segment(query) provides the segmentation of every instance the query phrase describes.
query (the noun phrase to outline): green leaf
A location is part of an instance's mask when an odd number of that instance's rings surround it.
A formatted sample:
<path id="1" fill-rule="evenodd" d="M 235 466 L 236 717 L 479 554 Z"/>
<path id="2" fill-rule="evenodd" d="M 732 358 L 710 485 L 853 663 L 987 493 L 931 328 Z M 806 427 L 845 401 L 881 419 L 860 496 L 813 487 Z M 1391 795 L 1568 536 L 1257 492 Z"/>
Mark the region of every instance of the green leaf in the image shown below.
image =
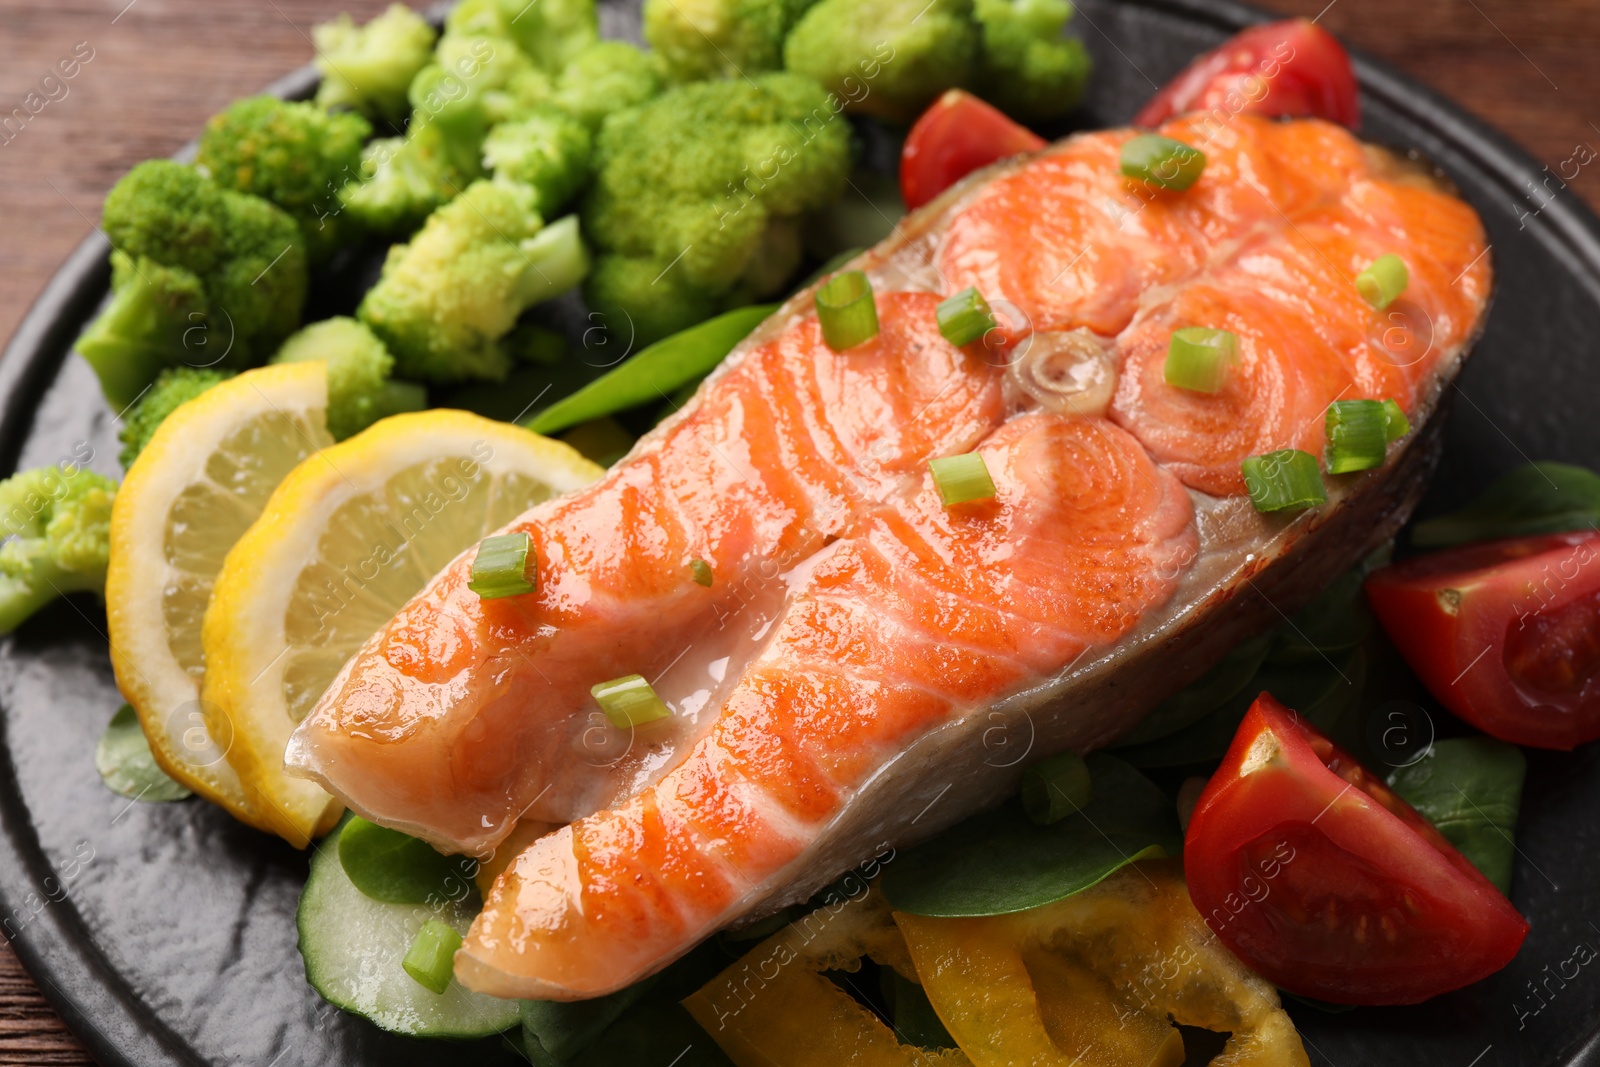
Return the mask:
<path id="1" fill-rule="evenodd" d="M 1235 695 L 1253 678 L 1276 638 L 1276 632 L 1270 632 L 1236 646 L 1205 675 L 1162 703 L 1117 743 L 1118 748 L 1145 743 L 1170 735 L 1194 723 Z"/>
<path id="2" fill-rule="evenodd" d="M 901 1043 L 927 1049 L 953 1049 L 958 1046 L 936 1013 L 922 986 L 905 978 L 891 969 L 886 969 L 892 983 L 892 994 L 893 1027 Z"/>
<path id="3" fill-rule="evenodd" d="M 1600 528 L 1600 474 L 1582 467 L 1557 462 L 1540 462 L 1527 465 L 1496 480 L 1481 495 L 1459 511 L 1415 524 L 1410 542 L 1417 547 L 1434 548 L 1508 537 Z"/>
<path id="4" fill-rule="evenodd" d="M 1225 754 L 1244 715 L 1262 691 L 1270 693 L 1291 709 L 1299 712 L 1325 731 L 1361 697 L 1365 675 L 1365 655 L 1358 649 L 1339 660 L 1288 664 L 1265 664 L 1244 687 L 1209 714 L 1183 730 L 1146 744 L 1117 749 L 1117 754 L 1138 768 L 1178 767 L 1215 761 Z"/>
<path id="5" fill-rule="evenodd" d="M 1278 637 L 1267 658 L 1274 663 L 1324 662 L 1360 645 L 1372 630 L 1374 620 L 1363 594 L 1363 583 L 1370 571 L 1387 562 L 1390 554 L 1387 548 L 1376 553 L 1362 564 L 1344 573 L 1278 631 Z"/>
<path id="6" fill-rule="evenodd" d="M 442 899 L 459 899 L 464 888 L 477 893 L 471 878 L 477 869 L 475 861 L 462 857 L 445 856 L 425 842 L 353 815 L 338 835 L 339 860 L 349 880 L 367 897 L 384 903 L 421 905 Z"/>
<path id="7" fill-rule="evenodd" d="M 167 802 L 181 800 L 193 795 L 189 790 L 169 777 L 156 763 L 134 710 L 126 704 L 114 714 L 96 746 L 94 757 L 96 767 L 107 787 L 117 794 L 137 800 L 152 802 Z"/>
<path id="8" fill-rule="evenodd" d="M 570 1060 L 595 1042 L 597 1038 L 656 984 L 659 976 L 655 975 L 604 997 L 574 1002 L 526 1001 L 521 1002 L 521 1018 L 525 1034 L 535 1037 L 543 1050 L 558 1061 Z"/>
<path id="9" fill-rule="evenodd" d="M 1390 787 L 1428 819 L 1460 851 L 1503 893 L 1509 893 L 1514 850 L 1514 837 L 1527 761 L 1517 746 L 1485 737 L 1476 736 L 1437 741 L 1419 761 L 1392 771 L 1388 779 Z"/>
<path id="10" fill-rule="evenodd" d="M 675 389 L 711 371 L 728 353 L 773 311 L 775 305 L 761 305 L 733 310 L 650 345 L 605 374 L 539 413 L 523 425 L 537 433 L 550 434 L 597 418 L 670 396 Z"/>
<path id="11" fill-rule="evenodd" d="M 1100 752 L 1085 758 L 1093 779 L 1093 799 L 1081 812 L 1044 827 L 1030 822 L 1017 799 L 968 819 L 887 863 L 881 886 L 892 907 L 915 914 L 938 917 L 979 916 L 1014 913 L 1053 902 L 1090 887 L 1135 859 L 1179 853 L 1183 843 L 1173 803 L 1154 784 L 1121 760 Z"/>

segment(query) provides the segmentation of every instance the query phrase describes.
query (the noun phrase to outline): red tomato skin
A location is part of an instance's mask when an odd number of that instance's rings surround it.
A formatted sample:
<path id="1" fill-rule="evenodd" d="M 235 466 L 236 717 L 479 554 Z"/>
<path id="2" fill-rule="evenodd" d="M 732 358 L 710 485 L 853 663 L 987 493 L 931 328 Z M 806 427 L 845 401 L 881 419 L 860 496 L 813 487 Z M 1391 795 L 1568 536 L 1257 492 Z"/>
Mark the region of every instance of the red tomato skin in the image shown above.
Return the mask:
<path id="1" fill-rule="evenodd" d="M 1600 534 L 1584 531 L 1490 542 L 1417 557 L 1375 572 L 1366 582 L 1367 599 L 1388 634 L 1424 685 L 1448 710 L 1492 736 L 1518 744 L 1566 750 L 1600 737 L 1600 673 L 1574 693 L 1543 692 L 1512 677 L 1507 667 L 1508 639 L 1534 619 L 1600 595 Z"/>
<path id="2" fill-rule="evenodd" d="M 1194 61 L 1146 103 L 1134 120 L 1136 125 L 1154 128 L 1175 115 L 1193 111 L 1218 111 L 1224 119 L 1244 111 L 1270 116 L 1322 118 L 1355 129 L 1360 119 L 1357 86 L 1349 55 L 1334 37 L 1306 19 L 1291 19 L 1250 27 Z"/>
<path id="3" fill-rule="evenodd" d="M 913 125 L 903 146 L 900 173 L 902 195 L 908 211 L 925 205 L 969 173 L 1002 159 L 1043 148 L 1047 142 L 982 100 L 962 90 L 951 89 L 934 102 Z"/>
<path id="4" fill-rule="evenodd" d="M 1289 992 L 1342 1004 L 1382 1005 L 1416 1003 L 1480 980 L 1508 964 L 1527 934 L 1528 924 L 1509 902 L 1419 814 L 1307 723 L 1264 692 L 1247 713 L 1224 760 L 1200 796 L 1186 833 L 1184 863 L 1191 898 L 1208 925 L 1241 961 Z"/>

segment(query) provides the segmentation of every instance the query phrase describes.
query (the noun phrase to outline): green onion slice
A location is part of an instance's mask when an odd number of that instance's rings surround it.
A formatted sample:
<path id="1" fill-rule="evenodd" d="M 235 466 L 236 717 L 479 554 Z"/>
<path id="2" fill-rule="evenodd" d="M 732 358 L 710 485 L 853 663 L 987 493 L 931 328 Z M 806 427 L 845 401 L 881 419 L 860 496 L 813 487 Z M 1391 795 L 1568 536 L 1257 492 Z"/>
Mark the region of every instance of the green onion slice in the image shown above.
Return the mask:
<path id="1" fill-rule="evenodd" d="M 1380 311 L 1386 308 L 1406 290 L 1409 280 L 1409 271 L 1403 259 L 1396 254 L 1387 254 L 1374 261 L 1358 275 L 1356 281 L 1357 289 L 1365 301 L 1375 309 Z"/>
<path id="2" fill-rule="evenodd" d="M 1092 797 L 1091 775 L 1083 759 L 1077 753 L 1066 751 L 1027 768 L 1022 779 L 1021 797 L 1024 808 L 1031 821 L 1038 825 L 1049 825 L 1077 812 L 1088 804 Z"/>
<path id="3" fill-rule="evenodd" d="M 709 563 L 703 559 L 695 558 L 690 561 L 689 568 L 694 581 L 701 586 L 708 587 L 713 586 L 714 576 L 713 571 Z"/>
<path id="4" fill-rule="evenodd" d="M 1231 331 L 1201 327 L 1188 327 L 1174 331 L 1171 336 L 1164 371 L 1165 381 L 1170 385 L 1190 391 L 1213 394 L 1219 391 L 1225 382 L 1228 368 L 1237 358 L 1238 340 Z"/>
<path id="5" fill-rule="evenodd" d="M 848 271 L 836 275 L 821 286 L 815 294 L 815 304 L 825 343 L 835 351 L 843 351 L 872 339 L 880 332 L 872 286 L 862 271 Z"/>
<path id="6" fill-rule="evenodd" d="M 1127 177 L 1144 181 L 1160 188 L 1179 191 L 1188 189 L 1201 175 L 1206 167 L 1206 157 L 1204 153 L 1182 142 L 1157 134 L 1141 134 L 1123 144 L 1120 157 L 1121 173 Z"/>
<path id="7" fill-rule="evenodd" d="M 592 695 L 612 724 L 621 730 L 636 727 L 668 717 L 671 713 L 647 681 L 642 676 L 636 674 L 618 678 L 592 686 Z"/>
<path id="8" fill-rule="evenodd" d="M 981 339 L 987 332 L 996 327 L 996 320 L 988 303 L 975 287 L 970 287 L 939 303 L 936 310 L 936 318 L 941 335 L 953 345 L 960 347 Z"/>
<path id="9" fill-rule="evenodd" d="M 451 983 L 453 971 L 453 955 L 463 941 L 462 935 L 448 925 L 438 920 L 429 920 L 422 926 L 402 960 L 402 967 L 414 980 L 436 994 L 443 995 Z"/>
<path id="10" fill-rule="evenodd" d="M 1395 400 L 1387 399 L 1382 402 L 1386 421 L 1386 440 L 1390 442 L 1397 440 L 1409 433 L 1411 428 L 1408 418 Z"/>
<path id="11" fill-rule="evenodd" d="M 977 451 L 961 455 L 936 458 L 929 461 L 929 467 L 945 507 L 994 497 L 996 489 L 983 457 Z"/>
<path id="12" fill-rule="evenodd" d="M 1326 493 L 1315 457 L 1301 450 L 1284 449 L 1246 459 L 1240 465 L 1251 501 L 1259 511 L 1266 512 L 1308 507 L 1325 502 Z"/>
<path id="13" fill-rule="evenodd" d="M 1385 459 L 1387 441 L 1387 419 L 1383 403 L 1375 400 L 1347 400 L 1330 403 L 1325 416 L 1326 441 L 1325 460 L 1329 474 L 1341 474 L 1379 467 Z"/>
<path id="14" fill-rule="evenodd" d="M 533 555 L 530 536 L 526 531 L 513 534 L 490 536 L 481 542 L 471 567 L 468 587 L 484 600 L 524 594 L 534 592 L 535 584 L 528 574 Z"/>

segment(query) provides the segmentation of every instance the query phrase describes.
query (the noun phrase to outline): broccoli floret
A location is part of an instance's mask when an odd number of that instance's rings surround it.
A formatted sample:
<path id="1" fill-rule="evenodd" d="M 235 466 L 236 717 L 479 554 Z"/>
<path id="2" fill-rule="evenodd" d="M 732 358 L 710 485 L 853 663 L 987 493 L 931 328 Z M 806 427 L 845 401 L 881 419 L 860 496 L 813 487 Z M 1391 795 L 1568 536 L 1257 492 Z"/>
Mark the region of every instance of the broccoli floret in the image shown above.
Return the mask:
<path id="1" fill-rule="evenodd" d="M 1068 0 L 975 0 L 974 12 L 981 31 L 981 48 L 974 80 L 982 97 L 1017 118 L 1037 120 L 1057 118 L 1069 112 L 1081 99 L 1090 69 L 1090 58 L 1081 41 L 1061 35 L 1074 10 Z"/>
<path id="2" fill-rule="evenodd" d="M 398 124 L 404 120 L 408 110 L 407 89 L 417 72 L 430 61 L 436 34 L 427 21 L 404 4 L 396 3 L 359 28 L 347 13 L 332 21 L 314 26 L 311 34 L 317 51 L 316 64 L 322 78 L 315 102 L 326 109 L 351 108 L 371 118 Z"/>
<path id="3" fill-rule="evenodd" d="M 784 44 L 785 66 L 814 78 L 836 94 L 848 109 L 899 121 L 910 121 L 944 90 L 969 83 L 979 48 L 979 32 L 972 18 L 972 0 L 822 0 L 802 17 Z"/>
<path id="4" fill-rule="evenodd" d="M 394 360 L 383 343 L 365 324 L 347 317 L 335 317 L 309 325 L 288 339 L 271 362 L 323 361 L 327 364 L 328 378 L 327 426 L 337 440 L 347 439 L 380 419 L 399 412 L 420 410 L 426 403 L 426 391 L 417 384 L 390 380 Z"/>
<path id="5" fill-rule="evenodd" d="M 76 348 L 96 370 L 108 402 L 120 410 L 133 402 L 163 367 L 184 365 L 242 367 L 258 362 L 297 327 L 306 292 L 306 263 L 302 233 L 292 217 L 259 197 L 223 189 L 192 167 L 164 160 L 140 163 L 111 190 L 105 202 L 102 225 L 114 248 L 111 302 L 78 339 Z"/>
<path id="6" fill-rule="evenodd" d="M 119 436 L 122 446 L 119 458 L 124 470 L 129 469 L 148 443 L 158 426 L 178 407 L 233 376 L 233 372 L 191 367 L 177 367 L 163 370 L 154 382 L 125 414 Z"/>
<path id="7" fill-rule="evenodd" d="M 536 208 L 543 217 L 551 217 L 575 195 L 588 179 L 593 142 L 589 129 L 583 122 L 563 110 L 549 106 L 536 109 L 523 119 L 498 125 L 492 129 L 484 143 L 483 164 L 496 178 L 512 180 L 533 187 L 537 194 Z"/>
<path id="8" fill-rule="evenodd" d="M 490 125 L 509 119 L 547 100 L 553 91 L 553 75 L 541 68 L 510 38 L 445 33 L 436 50 L 436 63 L 420 72 L 411 90 L 411 102 L 419 115 L 436 116 L 444 121 L 482 121 Z"/>
<path id="9" fill-rule="evenodd" d="M 419 124 L 405 137 L 386 138 L 370 142 L 363 154 L 358 178 L 346 184 L 340 194 L 346 212 L 374 234 L 397 235 L 413 231 L 430 214 L 481 175 L 481 136 L 454 136 L 443 125 Z"/>
<path id="10" fill-rule="evenodd" d="M 595 0 L 538 0 L 532 4 L 524 0 L 460 0 L 446 18 L 446 33 L 504 38 L 513 42 L 542 69 L 553 74 L 565 67 L 577 53 L 600 38 Z"/>
<path id="11" fill-rule="evenodd" d="M 6 539 L 0 546 L 0 633 L 9 633 L 39 609 L 60 595 L 80 591 L 103 593 L 109 554 L 110 518 L 116 483 L 104 476 L 68 465 L 20 472 L 0 483 L 0 531 Z"/>
<path id="12" fill-rule="evenodd" d="M 572 216 L 546 227 L 535 207 L 537 195 L 532 188 L 511 182 L 481 180 L 434 213 L 409 243 L 391 248 L 378 283 L 366 294 L 358 313 L 394 354 L 396 370 L 406 378 L 441 384 L 477 379 L 500 380 L 508 370 L 509 358 L 499 342 L 527 307 L 562 293 L 580 282 L 588 268 L 587 256 Z"/>
<path id="13" fill-rule="evenodd" d="M 677 83 L 723 77 L 745 76 L 781 68 L 784 40 L 799 18 L 817 0 L 645 0 L 643 7 L 643 35 L 659 57 L 670 80 Z"/>
<path id="14" fill-rule="evenodd" d="M 617 41 L 604 41 L 591 46 L 578 53 L 558 76 L 553 102 L 595 129 L 612 112 L 641 104 L 659 94 L 661 81 L 653 60 L 633 45 Z"/>
<path id="15" fill-rule="evenodd" d="M 695 323 L 719 308 L 773 294 L 787 279 L 761 258 L 765 251 L 789 252 L 794 217 L 832 202 L 844 189 L 851 163 L 849 125 L 830 109 L 826 92 L 813 80 L 786 72 L 702 83 L 673 88 L 651 102 L 611 115 L 596 140 L 594 180 L 582 208 L 585 231 L 598 250 L 597 267 L 586 290 L 591 306 L 620 323 L 630 320 L 639 343 L 647 343 Z"/>
<path id="16" fill-rule="evenodd" d="M 209 121 L 198 143 L 197 165 L 224 188 L 259 196 L 279 206 L 298 221 L 305 236 L 307 252 L 313 262 L 323 261 L 351 238 L 349 219 L 341 214 L 338 190 L 359 171 L 362 147 L 373 131 L 366 118 L 350 112 L 330 113 L 310 103 L 292 102 L 268 96 L 241 99 Z"/>

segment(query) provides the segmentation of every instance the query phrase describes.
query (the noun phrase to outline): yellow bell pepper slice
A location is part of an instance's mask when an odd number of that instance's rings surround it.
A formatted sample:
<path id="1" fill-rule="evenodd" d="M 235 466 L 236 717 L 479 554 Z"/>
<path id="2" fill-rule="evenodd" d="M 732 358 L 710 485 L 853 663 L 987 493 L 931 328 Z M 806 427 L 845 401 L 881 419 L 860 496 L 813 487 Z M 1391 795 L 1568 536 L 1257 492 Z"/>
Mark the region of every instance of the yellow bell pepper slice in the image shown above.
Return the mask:
<path id="1" fill-rule="evenodd" d="M 764 942 L 682 1003 L 738 1067 L 971 1067 L 969 1059 L 957 1050 L 930 1050 L 901 1044 L 895 1033 L 879 1017 L 822 974 L 823 970 L 858 972 L 864 956 L 915 980 L 905 945 L 880 896 L 875 891 L 852 901 L 845 898 L 808 914 Z"/>
<path id="2" fill-rule="evenodd" d="M 1051 905 L 1007 916 L 951 919 L 894 914 L 928 998 L 952 1036 L 977 1067 L 1165 1067 L 1183 1062 L 1182 1038 L 1169 1021 L 1232 1034 L 1213 1064 L 1219 1067 L 1310 1067 L 1304 1049 L 1272 986 L 1248 970 L 1220 944 L 1192 906 L 1176 859 L 1132 864 L 1093 887 Z"/>

